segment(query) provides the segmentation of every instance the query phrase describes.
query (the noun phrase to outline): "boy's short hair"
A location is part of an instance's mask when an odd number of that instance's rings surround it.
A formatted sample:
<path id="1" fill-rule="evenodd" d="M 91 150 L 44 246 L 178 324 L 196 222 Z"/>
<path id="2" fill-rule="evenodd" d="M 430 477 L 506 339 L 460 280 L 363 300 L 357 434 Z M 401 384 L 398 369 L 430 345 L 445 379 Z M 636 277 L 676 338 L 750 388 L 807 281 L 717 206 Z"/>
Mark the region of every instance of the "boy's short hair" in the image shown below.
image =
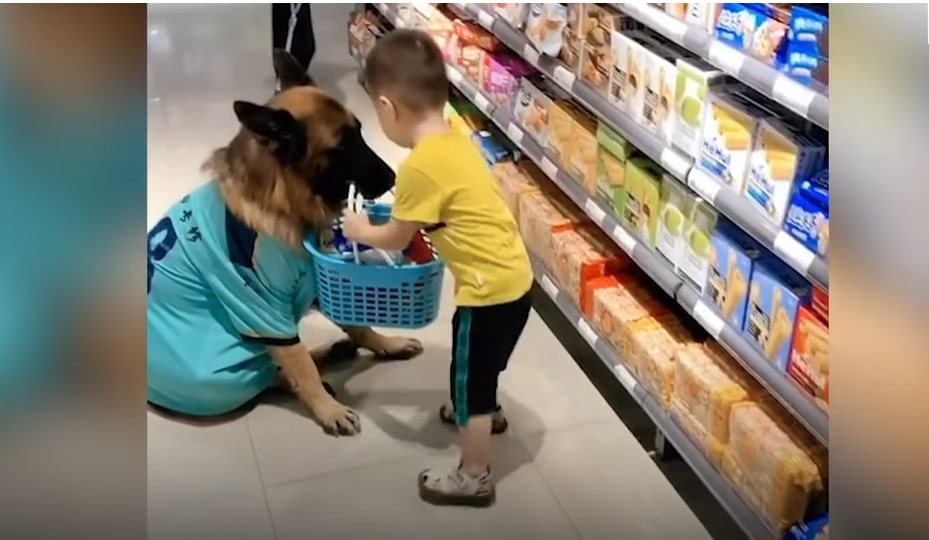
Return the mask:
<path id="1" fill-rule="evenodd" d="M 364 74 L 366 87 L 373 96 L 384 95 L 415 113 L 442 108 L 448 99 L 449 84 L 442 53 L 431 37 L 423 31 L 408 29 L 398 29 L 386 35 L 377 42 L 366 57 Z"/>

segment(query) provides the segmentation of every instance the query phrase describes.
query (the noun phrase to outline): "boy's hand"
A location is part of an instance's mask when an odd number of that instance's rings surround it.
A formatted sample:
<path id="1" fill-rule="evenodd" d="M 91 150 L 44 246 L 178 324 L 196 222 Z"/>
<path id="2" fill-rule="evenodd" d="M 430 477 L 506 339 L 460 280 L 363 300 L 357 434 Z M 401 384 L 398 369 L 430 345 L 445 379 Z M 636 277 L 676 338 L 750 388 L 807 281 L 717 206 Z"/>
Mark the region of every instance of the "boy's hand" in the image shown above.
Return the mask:
<path id="1" fill-rule="evenodd" d="M 342 232 L 346 239 L 355 242 L 368 243 L 364 241 L 365 234 L 371 226 L 367 213 L 350 213 L 345 214 L 342 228 Z"/>

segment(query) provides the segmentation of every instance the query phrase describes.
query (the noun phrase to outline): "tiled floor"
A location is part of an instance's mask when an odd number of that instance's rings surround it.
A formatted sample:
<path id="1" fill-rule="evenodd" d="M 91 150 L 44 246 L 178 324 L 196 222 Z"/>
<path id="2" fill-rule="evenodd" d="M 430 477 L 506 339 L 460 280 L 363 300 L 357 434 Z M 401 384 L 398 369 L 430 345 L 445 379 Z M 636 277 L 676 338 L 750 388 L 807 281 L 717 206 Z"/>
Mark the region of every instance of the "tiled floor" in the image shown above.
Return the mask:
<path id="1" fill-rule="evenodd" d="M 363 432 L 354 438 L 326 437 L 293 400 L 283 397 L 266 400 L 246 415 L 217 425 L 189 425 L 149 413 L 149 527 L 151 539 L 376 538 L 512 538 L 555 539 L 578 538 L 678 539 L 709 538 L 705 530 L 540 318 L 534 314 L 502 382 L 501 399 L 512 423 L 510 432 L 496 439 L 497 505 L 485 510 L 431 507 L 419 501 L 415 486 L 416 472 L 427 466 L 452 462 L 456 458 L 452 433 L 438 422 L 436 409 L 447 393 L 451 295 L 447 289 L 439 322 L 413 334 L 425 342 L 425 355 L 410 362 L 382 363 L 360 360 L 325 375 L 343 399 L 362 414 Z M 231 100 L 266 98 L 273 88 L 270 60 L 270 8 L 266 5 L 150 6 L 149 209 L 150 226 L 170 204 L 200 182 L 199 166 L 210 150 L 228 140 L 236 129 Z M 384 139 L 346 51 L 345 23 L 350 6 L 314 6 L 318 51 L 312 71 L 317 80 L 356 112 L 373 147 L 395 165 L 405 153 Z M 338 331 L 318 315 L 311 315 L 302 322 L 301 335 L 311 347 L 340 337 Z"/>

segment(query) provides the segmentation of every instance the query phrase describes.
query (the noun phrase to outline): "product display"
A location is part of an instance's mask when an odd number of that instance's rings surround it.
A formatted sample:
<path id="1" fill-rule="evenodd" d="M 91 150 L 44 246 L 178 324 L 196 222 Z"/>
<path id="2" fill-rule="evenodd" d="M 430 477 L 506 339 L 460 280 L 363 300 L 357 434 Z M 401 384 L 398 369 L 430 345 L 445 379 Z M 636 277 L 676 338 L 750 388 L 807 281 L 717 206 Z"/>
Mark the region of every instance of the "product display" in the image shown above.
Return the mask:
<path id="1" fill-rule="evenodd" d="M 667 409 L 670 403 L 675 380 L 675 357 L 682 350 L 689 346 L 695 346 L 695 341 L 676 316 L 670 314 L 662 317 L 649 317 L 633 322 L 628 330 L 631 335 L 630 350 L 627 360 L 633 373 L 637 375 L 643 386 L 657 398 L 663 407 Z"/>
<path id="2" fill-rule="evenodd" d="M 810 293 L 809 285 L 797 274 L 782 264 L 769 258 L 755 265 L 752 275 L 743 335 L 759 350 L 768 361 L 776 365 L 782 372 L 786 371 L 792 335 L 799 305 L 807 299 Z"/>
<path id="3" fill-rule="evenodd" d="M 577 72 L 580 65 L 582 46 L 582 22 L 585 21 L 584 16 L 584 9 L 586 4 L 580 3 L 569 3 L 567 6 L 567 21 L 563 36 L 564 42 L 558 57 L 572 72 Z"/>
<path id="4" fill-rule="evenodd" d="M 826 257 L 828 252 L 829 234 L 829 196 L 828 171 L 824 170 L 812 179 L 801 182 L 793 195 L 784 223 L 784 229 L 811 251 L 822 257 Z"/>
<path id="5" fill-rule="evenodd" d="M 695 198 L 693 208 L 684 226 L 684 248 L 678 266 L 679 272 L 689 284 L 696 288 L 698 292 L 703 293 L 707 280 L 711 250 L 711 238 L 718 219 L 718 212 L 703 199 Z"/>
<path id="6" fill-rule="evenodd" d="M 676 60 L 677 74 L 675 88 L 675 110 L 676 120 L 672 134 L 671 142 L 688 155 L 695 158 L 699 157 L 701 131 L 703 126 L 706 97 L 710 87 L 718 85 L 727 79 L 722 72 L 700 60 L 679 58 Z"/>
<path id="7" fill-rule="evenodd" d="M 482 89 L 492 102 L 505 107 L 517 92 L 521 78 L 528 76 L 534 72 L 533 68 L 518 56 L 507 53 L 486 54 L 482 74 Z"/>
<path id="8" fill-rule="evenodd" d="M 559 231 L 552 236 L 552 254 L 553 264 L 551 268 L 554 275 L 577 303 L 581 304 L 583 285 L 589 280 L 618 272 L 629 267 L 630 262 L 626 256 L 620 257 L 602 240 L 590 231 L 581 229 Z"/>
<path id="9" fill-rule="evenodd" d="M 540 53 L 550 56 L 557 57 L 562 49 L 563 41 L 563 31 L 567 23 L 567 8 L 560 4 L 544 4 L 534 3 L 529 5 L 525 30 L 527 38 Z"/>
<path id="10" fill-rule="evenodd" d="M 617 207 L 622 207 L 624 199 L 626 161 L 632 157 L 635 149 L 629 142 L 602 122 L 598 122 L 596 139 L 598 144 L 597 153 L 597 192 L 608 201 L 615 202 Z"/>
<path id="11" fill-rule="evenodd" d="M 748 291 L 754 265 L 763 254 L 763 250 L 760 245 L 731 223 L 725 222 L 719 224 L 712 234 L 707 284 L 704 296 L 708 303 L 714 306 L 726 321 L 736 330 L 743 329 L 748 298 Z"/>
<path id="12" fill-rule="evenodd" d="M 654 247 L 657 233 L 661 178 L 662 172 L 661 168 L 649 159 L 639 157 L 627 161 L 625 197 L 621 208 L 617 208 L 620 223 L 633 233 L 643 242 L 650 246 Z"/>
<path id="13" fill-rule="evenodd" d="M 816 312 L 805 306 L 799 306 L 796 325 L 787 368 L 788 375 L 805 389 L 816 401 L 820 406 L 825 408 L 829 400 L 829 335 L 828 322 L 819 316 Z"/>
<path id="14" fill-rule="evenodd" d="M 681 184 L 665 175 L 662 180 L 657 234 L 656 239 L 656 250 L 666 258 L 673 267 L 677 269 L 683 256 L 687 240 L 684 235 L 685 223 L 692 214 L 696 196 Z"/>

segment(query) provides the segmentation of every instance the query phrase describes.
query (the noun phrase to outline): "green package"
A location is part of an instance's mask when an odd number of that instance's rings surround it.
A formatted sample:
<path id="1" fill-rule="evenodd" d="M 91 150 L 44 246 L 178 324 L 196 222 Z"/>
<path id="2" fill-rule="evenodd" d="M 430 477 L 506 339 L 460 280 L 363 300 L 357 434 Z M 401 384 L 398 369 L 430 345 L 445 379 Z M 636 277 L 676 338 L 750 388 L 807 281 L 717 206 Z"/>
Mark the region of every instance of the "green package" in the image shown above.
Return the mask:
<path id="1" fill-rule="evenodd" d="M 598 145 L 597 152 L 597 187 L 599 194 L 609 200 L 615 201 L 624 199 L 625 175 L 625 163 L 636 149 L 630 143 L 602 122 L 598 122 L 598 126 L 596 136 Z"/>
<path id="2" fill-rule="evenodd" d="M 692 209 L 690 218 L 685 225 L 684 234 L 684 248 L 678 268 L 682 276 L 695 287 L 702 294 L 705 288 L 708 272 L 712 233 L 715 229 L 718 218 L 718 213 L 708 202 L 700 198 L 696 198 Z"/>
<path id="3" fill-rule="evenodd" d="M 658 228 L 659 208 L 662 168 L 647 158 L 638 157 L 628 160 L 626 168 L 626 192 L 622 207 L 617 213 L 623 226 L 643 242 L 650 247 L 654 247 Z"/>
<path id="4" fill-rule="evenodd" d="M 696 196 L 683 185 L 665 174 L 662 180 L 659 210 L 658 230 L 656 240 L 656 250 L 664 256 L 676 269 L 683 255 L 685 244 L 684 232 L 687 221 L 691 218 Z"/>

